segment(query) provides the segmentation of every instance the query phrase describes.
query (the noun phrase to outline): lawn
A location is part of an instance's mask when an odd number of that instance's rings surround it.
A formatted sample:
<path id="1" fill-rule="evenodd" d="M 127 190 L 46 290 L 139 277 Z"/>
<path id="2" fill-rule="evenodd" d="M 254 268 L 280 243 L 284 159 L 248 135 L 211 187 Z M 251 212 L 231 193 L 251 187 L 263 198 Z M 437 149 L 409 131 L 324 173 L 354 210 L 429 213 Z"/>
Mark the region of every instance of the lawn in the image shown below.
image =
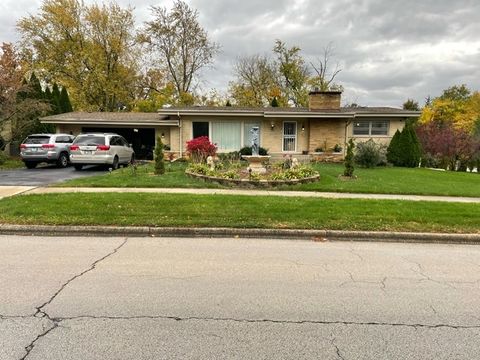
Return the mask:
<path id="1" fill-rule="evenodd" d="M 7 158 L 7 160 L 2 164 L 0 164 L 0 170 L 4 170 L 20 168 L 25 167 L 24 163 L 18 158 Z"/>
<path id="2" fill-rule="evenodd" d="M 394 194 L 439 195 L 462 196 L 480 197 L 480 174 L 470 173 L 437 171 L 426 169 L 411 169 L 405 168 L 383 167 L 372 169 L 364 169 L 358 168 L 354 171 L 358 179 L 347 181 L 343 180 L 337 176 L 343 173 L 343 165 L 335 164 L 314 164 L 315 169 L 321 174 L 321 180 L 316 183 L 306 184 L 281 188 L 281 190 L 320 191 Z M 153 176 L 153 165 L 139 166 L 135 172 L 130 168 L 122 169 L 109 174 L 72 180 L 55 186 L 94 187 L 135 187 L 220 188 L 221 186 L 189 178 L 184 174 L 186 163 L 167 164 L 167 173 L 162 176 Z"/>
<path id="3" fill-rule="evenodd" d="M 151 226 L 266 228 L 332 229 L 355 230 L 442 232 L 463 233 L 480 233 L 480 204 L 453 203 L 336 199 L 290 198 L 261 196 L 159 194 L 131 193 L 78 193 L 76 194 L 58 194 L 17 196 L 0 200 L 0 223 L 26 224 Z"/>

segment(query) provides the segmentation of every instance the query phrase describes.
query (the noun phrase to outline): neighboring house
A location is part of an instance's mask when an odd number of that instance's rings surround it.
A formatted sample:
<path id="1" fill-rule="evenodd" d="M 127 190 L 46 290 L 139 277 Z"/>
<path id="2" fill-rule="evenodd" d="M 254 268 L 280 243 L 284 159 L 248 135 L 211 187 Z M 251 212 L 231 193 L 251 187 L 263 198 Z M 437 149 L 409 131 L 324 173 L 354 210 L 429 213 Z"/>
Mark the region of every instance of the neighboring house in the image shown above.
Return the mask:
<path id="1" fill-rule="evenodd" d="M 76 133 L 91 131 L 112 131 L 119 132 L 137 147 L 153 147 L 157 136 L 178 156 L 184 156 L 186 149 L 186 141 L 199 136 L 207 136 L 218 146 L 219 152 L 237 151 L 244 146 L 251 146 L 250 129 L 254 126 L 260 127 L 260 146 L 266 148 L 272 156 L 281 156 L 286 154 L 299 155 L 313 154 L 321 150 L 326 153 L 332 152 L 336 144 L 343 149 L 337 156 L 343 157 L 346 143 L 351 137 L 358 141 L 364 141 L 369 139 L 388 144 L 397 129 L 403 129 L 406 119 L 420 116 L 420 112 L 384 107 L 340 107 L 341 92 L 323 92 L 315 91 L 310 93 L 310 108 L 271 108 L 211 107 L 197 107 L 165 108 L 155 113 L 68 113 L 41 118 L 42 123 L 54 123 L 57 127 L 57 131 Z"/>

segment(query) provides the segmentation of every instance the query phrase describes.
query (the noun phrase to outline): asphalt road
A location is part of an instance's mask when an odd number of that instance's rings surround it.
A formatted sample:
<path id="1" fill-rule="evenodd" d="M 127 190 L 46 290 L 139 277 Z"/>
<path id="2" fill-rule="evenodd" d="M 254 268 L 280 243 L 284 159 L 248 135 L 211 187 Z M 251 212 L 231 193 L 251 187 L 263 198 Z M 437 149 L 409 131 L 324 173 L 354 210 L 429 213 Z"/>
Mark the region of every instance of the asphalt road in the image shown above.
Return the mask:
<path id="1" fill-rule="evenodd" d="M 80 238 L 57 238 L 0 236 L 0 359 L 299 359 L 480 359 L 480 246 L 370 243 L 342 243 L 240 239 Z"/>
<path id="2" fill-rule="evenodd" d="M 81 171 L 77 171 L 72 167 L 62 168 L 58 168 L 54 165 L 40 165 L 34 169 L 28 169 L 24 168 L 11 170 L 4 170 L 0 171 L 0 186 L 44 186 L 49 184 L 56 183 L 76 178 L 95 175 L 105 173 L 106 170 L 100 167 L 87 167 Z"/>

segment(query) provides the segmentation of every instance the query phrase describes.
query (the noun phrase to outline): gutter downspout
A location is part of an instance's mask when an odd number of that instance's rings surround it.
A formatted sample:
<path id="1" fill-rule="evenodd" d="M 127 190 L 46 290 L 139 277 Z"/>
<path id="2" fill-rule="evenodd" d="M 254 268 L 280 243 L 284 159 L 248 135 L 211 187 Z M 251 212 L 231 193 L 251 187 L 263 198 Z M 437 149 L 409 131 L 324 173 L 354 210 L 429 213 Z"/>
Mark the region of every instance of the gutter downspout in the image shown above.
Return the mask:
<path id="1" fill-rule="evenodd" d="M 179 110 L 177 113 L 177 115 L 179 122 L 179 144 L 180 158 L 183 158 L 183 142 L 182 125 L 182 121 Z"/>

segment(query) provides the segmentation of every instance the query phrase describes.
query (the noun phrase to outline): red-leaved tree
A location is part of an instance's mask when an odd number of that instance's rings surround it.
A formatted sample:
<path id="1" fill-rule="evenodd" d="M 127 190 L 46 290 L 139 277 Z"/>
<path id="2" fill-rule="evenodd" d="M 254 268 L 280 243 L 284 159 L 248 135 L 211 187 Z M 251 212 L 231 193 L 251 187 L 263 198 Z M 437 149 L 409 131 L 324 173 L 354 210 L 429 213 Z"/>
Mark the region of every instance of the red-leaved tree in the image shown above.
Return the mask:
<path id="1" fill-rule="evenodd" d="M 191 140 L 187 142 L 187 150 L 193 162 L 199 163 L 206 162 L 207 156 L 215 156 L 217 151 L 216 145 L 210 142 L 209 138 L 206 136 L 201 136 L 203 137 L 198 137 Z"/>
<path id="2" fill-rule="evenodd" d="M 418 126 L 416 130 L 423 152 L 423 158 L 429 162 L 428 166 L 437 166 L 454 170 L 465 170 L 467 166 L 473 167 L 477 161 L 480 154 L 480 141 L 470 134 L 463 130 L 454 128 L 452 124 L 448 122 L 432 121 Z"/>

